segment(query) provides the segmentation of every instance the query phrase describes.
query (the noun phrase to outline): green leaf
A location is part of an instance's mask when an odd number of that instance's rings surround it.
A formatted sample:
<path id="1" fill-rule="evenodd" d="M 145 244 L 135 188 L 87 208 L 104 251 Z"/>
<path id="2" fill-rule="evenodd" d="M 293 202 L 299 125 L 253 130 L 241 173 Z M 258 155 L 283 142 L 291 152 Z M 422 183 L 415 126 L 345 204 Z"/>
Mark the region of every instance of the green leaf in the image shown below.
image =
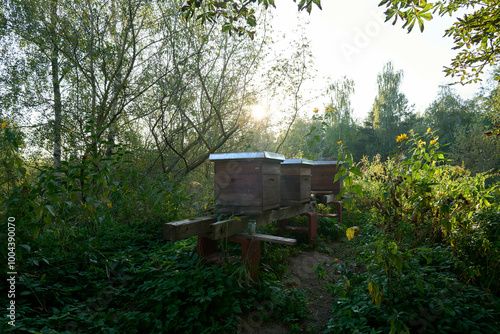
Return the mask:
<path id="1" fill-rule="evenodd" d="M 336 173 L 334 177 L 334 182 L 336 182 L 341 178 L 343 174 L 339 171 L 339 172 Z"/>
<path id="2" fill-rule="evenodd" d="M 352 187 L 352 191 L 359 197 L 362 198 L 363 196 L 363 191 L 361 185 L 355 185 Z"/>
<path id="3" fill-rule="evenodd" d="M 430 20 L 432 19 L 432 14 L 430 13 L 421 13 L 420 17 L 424 18 L 424 19 L 429 21 Z"/>
<path id="4" fill-rule="evenodd" d="M 396 243 L 394 242 L 389 242 L 388 245 L 388 247 L 391 253 L 395 255 L 397 253 L 398 247 Z"/>
<path id="5" fill-rule="evenodd" d="M 30 246 L 25 244 L 22 244 L 18 246 L 25 248 L 28 252 L 31 252 L 31 248 Z"/>
<path id="6" fill-rule="evenodd" d="M 412 172 L 415 172 L 421 169 L 421 163 L 420 161 L 416 161 L 412 167 Z"/>
<path id="7" fill-rule="evenodd" d="M 354 166 L 350 168 L 350 172 L 351 172 L 356 175 L 360 177 L 362 177 L 362 173 L 360 171 L 357 167 Z"/>
<path id="8" fill-rule="evenodd" d="M 55 217 L 56 216 L 55 211 L 53 207 L 54 206 L 48 205 L 46 205 L 47 210 L 49 211 L 51 215 Z"/>
<path id="9" fill-rule="evenodd" d="M 423 281 L 418 281 L 416 284 L 417 288 L 423 293 L 425 292 L 423 283 L 421 282 Z"/>
<path id="10" fill-rule="evenodd" d="M 422 18 L 419 15 L 417 18 L 418 20 L 420 31 L 423 32 L 424 30 L 424 26 Z"/>
<path id="11" fill-rule="evenodd" d="M 352 185 L 353 179 L 352 181 L 352 176 L 349 176 L 345 177 L 344 181 L 344 185 L 349 188 L 353 186 Z"/>

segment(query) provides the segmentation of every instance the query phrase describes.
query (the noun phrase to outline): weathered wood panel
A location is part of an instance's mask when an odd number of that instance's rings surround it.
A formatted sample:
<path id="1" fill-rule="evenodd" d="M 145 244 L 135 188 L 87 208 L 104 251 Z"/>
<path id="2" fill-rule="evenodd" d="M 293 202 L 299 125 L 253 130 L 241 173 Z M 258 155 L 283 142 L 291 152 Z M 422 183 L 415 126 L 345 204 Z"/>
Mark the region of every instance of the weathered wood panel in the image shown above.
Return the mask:
<path id="1" fill-rule="evenodd" d="M 222 239 L 239 233 L 245 232 L 248 228 L 248 217 L 239 217 L 236 219 L 230 219 L 221 221 L 211 224 L 210 228 L 211 230 L 209 234 L 211 239 L 216 240 Z"/>
<path id="2" fill-rule="evenodd" d="M 242 216 L 217 222 L 216 216 L 207 216 L 194 219 L 189 219 L 173 222 L 165 223 L 163 229 L 163 238 L 170 241 L 175 241 L 197 235 L 202 234 L 208 234 L 211 238 L 216 240 L 247 231 L 248 227 L 248 216 Z M 273 222 L 293 217 L 305 213 L 315 211 L 315 201 L 294 206 L 288 207 L 282 207 L 278 209 L 268 210 L 260 214 L 252 217 L 256 222 L 256 226 L 261 226 L 269 224 Z"/>
<path id="3" fill-rule="evenodd" d="M 292 238 L 287 238 L 276 236 L 260 234 L 258 234 L 241 233 L 234 236 L 238 237 L 257 240 L 282 244 L 289 245 L 293 246 L 297 244 L 297 240 Z"/>
<path id="4" fill-rule="evenodd" d="M 244 152 L 240 153 L 216 154 L 214 160 L 215 166 L 215 187 L 214 196 L 217 209 L 221 212 L 235 212 L 247 214 L 259 214 L 266 210 L 279 207 L 280 203 L 280 162 L 285 159 L 282 155 L 272 154 L 268 152 Z M 240 158 L 245 156 L 252 157 L 261 157 L 259 158 L 250 158 L 246 159 Z M 268 156 L 272 158 L 265 158 Z"/>
<path id="5" fill-rule="evenodd" d="M 304 203 L 310 201 L 311 191 L 311 177 L 306 175 L 281 175 L 281 206 L 295 205 L 299 203 Z"/>
<path id="6" fill-rule="evenodd" d="M 299 159 L 286 159 L 281 165 L 281 206 L 285 206 L 296 205 L 302 203 L 310 202 L 311 184 L 311 173 L 312 161 Z"/>
<path id="7" fill-rule="evenodd" d="M 336 164 L 336 162 L 329 162 L 332 164 L 327 164 L 326 165 L 327 161 L 319 161 L 323 164 L 316 164 L 312 166 L 311 187 L 311 191 L 331 191 L 335 194 L 338 194 L 342 188 L 342 181 L 338 180 L 334 182 L 335 175 L 340 168 L 341 168 L 341 164 Z"/>
<path id="8" fill-rule="evenodd" d="M 308 212 L 315 211 L 316 206 L 314 202 L 309 202 L 294 206 L 282 207 L 278 209 L 269 210 L 255 217 L 256 223 L 257 226 L 261 226 L 266 225 L 272 222 L 286 219 Z"/>
<path id="9" fill-rule="evenodd" d="M 206 216 L 193 219 L 188 219 L 169 223 L 165 223 L 163 227 L 163 238 L 170 241 L 175 241 L 187 238 L 198 235 L 202 233 L 209 233 L 211 229 L 210 225 L 216 222 L 217 218 L 214 216 Z"/>

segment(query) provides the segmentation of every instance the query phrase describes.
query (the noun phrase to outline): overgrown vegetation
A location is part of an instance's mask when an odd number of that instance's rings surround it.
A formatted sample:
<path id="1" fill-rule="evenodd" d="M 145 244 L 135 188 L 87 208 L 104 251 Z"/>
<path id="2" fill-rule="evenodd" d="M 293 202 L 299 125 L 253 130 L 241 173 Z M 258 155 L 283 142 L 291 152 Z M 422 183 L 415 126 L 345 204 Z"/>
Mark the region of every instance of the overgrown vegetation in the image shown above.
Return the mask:
<path id="1" fill-rule="evenodd" d="M 359 165 L 364 175 L 354 181 L 364 189 L 364 197 L 359 199 L 358 206 L 363 211 L 366 221 L 357 237 L 350 228 L 346 231 L 349 239 L 353 239 L 357 255 L 354 263 L 345 263 L 338 268 L 343 278 L 330 286 L 332 292 L 340 297 L 333 307 L 334 316 L 328 326 L 328 332 L 341 333 L 356 331 L 374 333 L 407 333 L 415 331 L 429 333 L 490 333 L 499 331 L 500 299 L 500 262 L 498 183 L 486 188 L 486 179 L 493 177 L 484 173 L 471 176 L 469 171 L 447 165 L 445 155 L 439 149 L 438 137 L 429 129 L 423 137 L 413 133 L 397 137 L 400 143 L 398 152 L 385 161 L 364 159 Z M 363 271 L 353 271 L 362 267 Z"/>
<path id="2" fill-rule="evenodd" d="M 297 50 L 292 57 L 277 54 L 267 74 L 269 87 L 260 87 L 255 80 L 266 65 L 267 31 L 256 23 L 265 20 L 263 9 L 275 2 L 263 0 L 229 7 L 230 1 L 188 1 L 185 6 L 179 1 L 68 1 L 10 0 L 0 10 L 0 207 L 0 261 L 15 263 L 15 322 L 1 321 L 0 332 L 31 333 L 212 333 L 251 332 L 267 322 L 276 322 L 292 333 L 319 331 L 302 325 L 310 316 L 308 292 L 286 282 L 289 258 L 312 249 L 331 254 L 333 242 L 348 242 L 350 254 L 311 267 L 321 279 L 332 279 L 325 288 L 336 297 L 329 322 L 321 329 L 328 333 L 500 333 L 500 176 L 500 102 L 499 69 L 494 70 L 491 81 L 473 98 L 465 101 L 449 87 L 442 87 L 434 102 L 421 114 L 416 114 L 401 88 L 403 73 L 388 62 L 377 77 L 378 91 L 364 121 L 354 120 L 350 98 L 356 87 L 347 76 L 324 89 L 331 101 L 310 111 L 314 117 L 306 118 L 305 83 L 314 79 L 312 54 L 306 34 L 285 47 Z M 289 234 L 299 241 L 298 247 L 262 243 L 258 281 L 251 282 L 246 264 L 236 260 L 241 246 L 220 242 L 227 261 L 220 267 L 204 262 L 196 253 L 196 237 L 169 244 L 161 238 L 162 223 L 214 213 L 212 164 L 207 160 L 210 153 L 246 150 L 280 151 L 288 157 L 337 158 L 345 163 L 335 179 L 343 179 L 344 222 L 321 216 L 315 246 L 307 245 L 305 235 Z M 476 48 L 497 52 L 497 46 L 486 47 L 479 37 L 492 21 L 484 19 L 499 6 L 492 2 L 450 30 L 460 48 L 469 39 Z M 268 119 L 253 120 L 250 111 L 264 92 L 287 101 L 281 108 L 288 111 L 279 130 Z M 404 18 L 409 28 L 430 16 L 428 2 L 383 1 L 391 17 L 403 15 L 395 9 L 412 6 Z M 6 296 L 11 276 L 2 270 L 0 303 L 7 306 L 14 299 Z M 459 54 L 453 63 L 471 65 L 484 60 L 472 51 Z M 435 3 L 440 13 L 453 12 L 472 1 L 449 1 L 446 5 Z M 461 82 L 474 80 L 482 68 L 470 74 L 463 67 L 449 68 L 448 74 L 463 74 Z M 278 234 L 276 224 L 261 227 L 261 233 Z M 296 2 L 309 12 L 317 0 Z M 304 226 L 308 219 L 298 216 L 291 223 Z M 318 213 L 332 213 L 329 206 L 317 205 Z M 337 275 L 329 278 L 325 266 L 335 267 Z M 476 32 L 462 30 L 475 23 L 481 24 Z M 485 40 L 497 41 L 494 33 Z"/>

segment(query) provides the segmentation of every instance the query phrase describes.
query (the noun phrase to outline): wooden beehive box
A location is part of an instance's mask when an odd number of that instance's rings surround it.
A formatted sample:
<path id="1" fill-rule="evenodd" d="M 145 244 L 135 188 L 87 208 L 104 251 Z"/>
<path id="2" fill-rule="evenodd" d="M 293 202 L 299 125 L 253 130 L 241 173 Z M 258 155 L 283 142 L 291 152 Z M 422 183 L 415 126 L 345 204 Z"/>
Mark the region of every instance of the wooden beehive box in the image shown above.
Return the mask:
<path id="1" fill-rule="evenodd" d="M 343 162 L 331 161 L 314 161 L 314 165 L 312 166 L 311 187 L 311 192 L 331 192 L 334 194 L 339 194 L 342 188 L 342 179 L 338 180 L 334 182 L 335 175 L 342 166 Z"/>
<path id="2" fill-rule="evenodd" d="M 281 163 L 281 206 L 291 206 L 309 202 L 311 195 L 311 168 L 313 165 L 313 161 L 302 159 L 287 159 Z"/>
<path id="3" fill-rule="evenodd" d="M 220 212 L 230 212 L 252 214 L 259 214 L 266 210 L 277 208 L 280 206 L 280 163 L 286 159 L 283 155 L 264 151 L 262 152 L 220 153 L 210 155 L 209 160 L 214 161 L 215 177 L 215 182 L 214 197 L 217 208 Z"/>

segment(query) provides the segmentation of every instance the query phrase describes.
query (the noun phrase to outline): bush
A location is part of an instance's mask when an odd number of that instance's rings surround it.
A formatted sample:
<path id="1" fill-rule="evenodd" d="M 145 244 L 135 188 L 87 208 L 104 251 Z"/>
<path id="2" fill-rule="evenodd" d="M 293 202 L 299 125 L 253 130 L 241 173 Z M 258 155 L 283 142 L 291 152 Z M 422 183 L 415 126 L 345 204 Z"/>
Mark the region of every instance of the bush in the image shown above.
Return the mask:
<path id="1" fill-rule="evenodd" d="M 357 237 L 348 229 L 348 238 L 353 238 L 358 262 L 355 266 L 344 265 L 338 268 L 343 279 L 330 286 L 331 291 L 341 296 L 333 307 L 334 318 L 329 323 L 329 332 L 338 333 L 357 331 L 371 333 L 443 332 L 448 333 L 490 333 L 499 331 L 500 300 L 498 296 L 499 266 L 498 216 L 497 186 L 486 187 L 487 173 L 472 175 L 462 168 L 448 166 L 443 153 L 439 151 L 438 138 L 429 130 L 424 137 L 413 134 L 399 136 L 400 150 L 385 162 L 375 159 L 371 163 L 365 158 L 360 167 L 363 176 L 353 182 L 363 186 L 363 197 L 359 204 L 364 208 L 370 207 L 367 222 Z M 361 264 L 366 271 L 356 275 L 352 272 Z"/>

